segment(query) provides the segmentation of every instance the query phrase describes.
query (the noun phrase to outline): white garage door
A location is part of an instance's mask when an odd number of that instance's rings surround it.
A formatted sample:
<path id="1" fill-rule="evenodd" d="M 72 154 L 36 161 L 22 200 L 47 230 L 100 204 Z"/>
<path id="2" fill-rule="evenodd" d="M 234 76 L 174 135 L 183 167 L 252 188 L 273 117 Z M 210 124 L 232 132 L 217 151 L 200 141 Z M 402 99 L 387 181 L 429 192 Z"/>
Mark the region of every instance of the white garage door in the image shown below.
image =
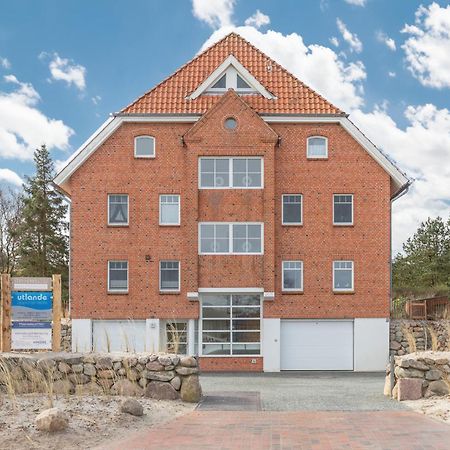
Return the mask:
<path id="1" fill-rule="evenodd" d="M 353 321 L 339 321 L 325 320 L 321 321 L 305 320 L 281 320 L 281 370 L 353 370 Z"/>
<path id="2" fill-rule="evenodd" d="M 141 352 L 145 351 L 146 324 L 144 320 L 131 321 L 121 320 L 97 320 L 93 322 L 93 350 L 100 352 L 118 351 Z"/>

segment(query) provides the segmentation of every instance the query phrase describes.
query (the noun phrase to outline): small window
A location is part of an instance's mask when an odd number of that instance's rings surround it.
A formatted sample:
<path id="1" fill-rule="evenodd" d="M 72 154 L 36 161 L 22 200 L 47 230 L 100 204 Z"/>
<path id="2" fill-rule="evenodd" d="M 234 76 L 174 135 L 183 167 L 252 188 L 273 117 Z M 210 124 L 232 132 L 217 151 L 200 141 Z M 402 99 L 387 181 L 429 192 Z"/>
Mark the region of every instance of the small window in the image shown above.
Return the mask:
<path id="1" fill-rule="evenodd" d="M 168 353 L 183 354 L 187 354 L 187 322 L 175 321 L 177 322 L 166 322 L 166 343 L 167 341 L 166 349 Z"/>
<path id="2" fill-rule="evenodd" d="M 226 74 L 224 74 L 217 82 L 212 85 L 210 89 L 216 89 L 225 90 L 226 88 Z"/>
<path id="3" fill-rule="evenodd" d="M 307 141 L 307 158 L 328 158 L 328 142 L 327 138 L 323 137 L 316 136 L 314 137 L 309 137 Z"/>
<path id="4" fill-rule="evenodd" d="M 229 130 L 233 130 L 236 129 L 237 125 L 237 123 L 236 119 L 232 117 L 227 117 L 229 118 L 225 119 L 224 124 L 225 128 Z"/>
<path id="5" fill-rule="evenodd" d="M 180 261 L 160 261 L 160 291 L 180 291 Z"/>
<path id="6" fill-rule="evenodd" d="M 282 196 L 282 225 L 302 225 L 302 194 L 286 194 Z"/>
<path id="7" fill-rule="evenodd" d="M 354 288 L 354 278 L 353 261 L 333 261 L 333 290 L 339 292 L 352 292 Z"/>
<path id="8" fill-rule="evenodd" d="M 180 195 L 160 195 L 160 225 L 180 225 Z"/>
<path id="9" fill-rule="evenodd" d="M 303 261 L 282 261 L 282 290 L 285 291 L 299 291 L 299 292 L 303 290 Z"/>
<path id="10" fill-rule="evenodd" d="M 127 194 L 108 194 L 108 225 L 117 226 L 125 226 L 129 224 L 129 198 Z"/>
<path id="11" fill-rule="evenodd" d="M 333 194 L 333 225 L 353 225 L 353 194 Z"/>
<path id="12" fill-rule="evenodd" d="M 108 292 L 128 292 L 128 261 L 108 261 Z"/>
<path id="13" fill-rule="evenodd" d="M 251 86 L 238 74 L 237 75 L 237 89 L 240 90 L 252 90 Z"/>
<path id="14" fill-rule="evenodd" d="M 151 136 L 139 136 L 135 138 L 135 145 L 134 154 L 136 158 L 155 158 L 155 138 Z"/>

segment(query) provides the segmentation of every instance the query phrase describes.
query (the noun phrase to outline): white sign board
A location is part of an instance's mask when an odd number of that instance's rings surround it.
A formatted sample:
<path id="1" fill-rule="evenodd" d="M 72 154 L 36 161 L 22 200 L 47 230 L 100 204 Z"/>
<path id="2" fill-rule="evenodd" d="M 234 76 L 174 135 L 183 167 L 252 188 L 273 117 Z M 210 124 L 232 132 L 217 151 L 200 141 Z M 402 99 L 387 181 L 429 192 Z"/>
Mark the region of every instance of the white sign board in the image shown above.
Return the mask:
<path id="1" fill-rule="evenodd" d="M 29 350 L 33 349 L 40 350 L 47 350 L 52 348 L 52 331 L 51 322 L 12 322 L 12 339 L 11 346 L 12 350 Z"/>

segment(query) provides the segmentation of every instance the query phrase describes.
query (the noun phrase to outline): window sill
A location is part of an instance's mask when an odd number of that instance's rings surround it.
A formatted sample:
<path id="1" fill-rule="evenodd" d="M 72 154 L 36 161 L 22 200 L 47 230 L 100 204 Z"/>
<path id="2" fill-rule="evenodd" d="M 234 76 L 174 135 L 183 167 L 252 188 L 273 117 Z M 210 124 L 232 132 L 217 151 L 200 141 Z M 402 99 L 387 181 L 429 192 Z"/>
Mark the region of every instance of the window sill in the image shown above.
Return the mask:
<path id="1" fill-rule="evenodd" d="M 299 227 L 303 226 L 303 223 L 282 223 L 282 226 L 293 227 Z"/>
<path id="2" fill-rule="evenodd" d="M 128 295 L 129 293 L 129 291 L 107 291 L 107 295 Z"/>
<path id="3" fill-rule="evenodd" d="M 135 154 L 134 159 L 154 159 L 157 157 L 155 156 L 136 156 Z"/>
<path id="4" fill-rule="evenodd" d="M 167 224 L 159 223 L 159 226 L 162 227 L 180 227 L 181 225 L 180 223 L 176 224 Z"/>
<path id="5" fill-rule="evenodd" d="M 320 157 L 315 156 L 317 157 L 307 157 L 307 160 L 310 161 L 327 161 L 329 159 L 328 156 Z"/>
<path id="6" fill-rule="evenodd" d="M 129 224 L 125 224 L 121 225 L 122 224 L 107 224 L 107 228 L 128 228 L 129 226 Z"/>
<path id="7" fill-rule="evenodd" d="M 304 293 L 304 291 L 288 291 L 284 290 L 280 293 L 283 295 L 303 295 Z"/>
<path id="8" fill-rule="evenodd" d="M 344 291 L 337 291 L 333 290 L 333 294 L 336 295 L 354 295 L 355 293 L 355 291 L 354 290 Z"/>
<path id="9" fill-rule="evenodd" d="M 180 291 L 176 291 L 172 290 L 171 291 L 167 290 L 168 291 L 162 290 L 160 290 L 159 293 L 161 295 L 180 295 Z"/>

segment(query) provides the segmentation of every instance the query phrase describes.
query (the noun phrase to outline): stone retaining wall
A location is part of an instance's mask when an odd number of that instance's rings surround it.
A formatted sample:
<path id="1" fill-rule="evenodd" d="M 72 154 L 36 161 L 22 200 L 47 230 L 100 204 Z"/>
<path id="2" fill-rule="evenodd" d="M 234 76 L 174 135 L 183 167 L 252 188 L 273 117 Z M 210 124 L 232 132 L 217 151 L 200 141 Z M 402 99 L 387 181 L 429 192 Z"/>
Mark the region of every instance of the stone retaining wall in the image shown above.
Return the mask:
<path id="1" fill-rule="evenodd" d="M 390 352 L 395 356 L 400 356 L 418 351 L 430 350 L 439 351 L 446 351 L 450 350 L 450 320 L 426 321 L 395 319 L 391 319 L 390 324 Z"/>
<path id="2" fill-rule="evenodd" d="M 450 390 L 450 352 L 441 352 L 425 351 L 395 357 L 394 374 L 394 388 L 391 395 L 398 400 L 414 400 L 422 397 L 429 397 L 435 395 L 443 396 L 449 394 Z M 390 395 L 390 367 L 388 365 L 385 388 L 385 395 Z"/>
<path id="3" fill-rule="evenodd" d="M 6 353 L 0 355 L 0 390 L 12 393 L 21 393 L 42 392 L 60 394 L 102 394 L 143 396 L 159 399 L 180 399 L 189 402 L 198 402 L 201 397 L 198 363 L 196 357 L 164 354 L 138 353 L 91 353 L 87 354 L 67 353 L 26 354 Z"/>

